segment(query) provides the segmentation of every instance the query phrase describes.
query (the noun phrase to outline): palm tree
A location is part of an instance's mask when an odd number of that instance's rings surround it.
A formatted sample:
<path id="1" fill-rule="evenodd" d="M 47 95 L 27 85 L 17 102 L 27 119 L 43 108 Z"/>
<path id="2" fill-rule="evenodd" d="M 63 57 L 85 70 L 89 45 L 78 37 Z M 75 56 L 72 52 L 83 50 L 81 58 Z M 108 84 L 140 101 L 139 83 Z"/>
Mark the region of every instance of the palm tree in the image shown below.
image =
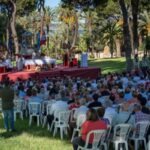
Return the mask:
<path id="1" fill-rule="evenodd" d="M 118 22 L 113 22 L 107 21 L 106 25 L 103 27 L 102 31 L 104 34 L 104 39 L 109 46 L 110 47 L 111 57 L 113 57 L 114 50 L 115 46 L 116 39 L 119 37 L 122 32 L 121 27 L 116 23 Z"/>
<path id="2" fill-rule="evenodd" d="M 141 32 L 144 28 L 145 29 L 149 32 L 147 33 L 150 33 L 150 12 L 149 12 L 145 10 L 146 11 L 142 11 L 144 12 L 140 14 L 139 19 L 139 29 Z"/>
<path id="3" fill-rule="evenodd" d="M 62 8 L 62 6 L 59 10 L 59 17 L 60 21 L 62 21 L 66 26 L 66 31 L 67 35 L 66 42 L 67 43 L 70 41 L 72 41 L 71 47 L 74 47 L 77 39 L 78 33 L 78 16 L 77 12 L 73 9 L 67 8 Z M 70 38 L 70 34 L 72 33 L 72 38 Z"/>
<path id="4" fill-rule="evenodd" d="M 139 36 L 140 34 L 142 44 L 144 44 L 145 48 L 144 49 L 145 51 L 143 52 L 147 54 L 147 52 L 146 45 L 148 41 L 149 43 L 149 36 L 148 36 L 150 33 L 150 12 L 149 12 L 145 10 L 146 11 L 142 11 L 144 12 L 140 14 L 139 18 L 138 22 L 139 20 Z"/>

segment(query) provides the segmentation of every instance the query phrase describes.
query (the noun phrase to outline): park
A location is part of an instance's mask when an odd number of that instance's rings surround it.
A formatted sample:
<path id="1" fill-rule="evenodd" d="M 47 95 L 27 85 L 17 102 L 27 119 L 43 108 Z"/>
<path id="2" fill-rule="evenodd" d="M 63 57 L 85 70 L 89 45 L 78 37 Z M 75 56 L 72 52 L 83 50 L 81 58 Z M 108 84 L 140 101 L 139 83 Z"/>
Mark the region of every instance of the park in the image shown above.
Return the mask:
<path id="1" fill-rule="evenodd" d="M 79 150 L 150 150 L 150 0 L 0 0 L 0 150 Z"/>

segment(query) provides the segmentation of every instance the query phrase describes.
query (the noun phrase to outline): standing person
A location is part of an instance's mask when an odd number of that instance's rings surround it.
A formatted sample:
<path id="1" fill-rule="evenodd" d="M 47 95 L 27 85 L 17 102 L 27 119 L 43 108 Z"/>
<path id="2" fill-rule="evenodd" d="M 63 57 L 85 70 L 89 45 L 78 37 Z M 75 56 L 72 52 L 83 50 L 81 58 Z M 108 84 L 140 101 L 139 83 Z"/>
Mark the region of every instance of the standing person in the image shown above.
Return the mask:
<path id="1" fill-rule="evenodd" d="M 146 77 L 148 68 L 149 62 L 146 55 L 145 53 L 141 61 L 141 69 L 144 75 L 144 77 Z"/>
<path id="2" fill-rule="evenodd" d="M 134 68 L 136 72 L 139 68 L 139 61 L 138 54 L 135 54 L 134 59 Z"/>
<path id="3" fill-rule="evenodd" d="M 11 88 L 10 85 L 9 80 L 8 80 L 4 82 L 4 86 L 0 91 L 0 96 L 2 100 L 2 109 L 4 116 L 4 125 L 6 130 L 9 131 L 10 128 L 12 130 L 10 131 L 15 131 L 14 124 L 14 113 L 13 109 L 14 105 L 13 103 L 14 97 L 14 92 Z"/>
<path id="4" fill-rule="evenodd" d="M 17 63 L 17 67 L 18 71 L 22 71 L 24 66 L 25 60 L 22 55 L 18 60 Z"/>

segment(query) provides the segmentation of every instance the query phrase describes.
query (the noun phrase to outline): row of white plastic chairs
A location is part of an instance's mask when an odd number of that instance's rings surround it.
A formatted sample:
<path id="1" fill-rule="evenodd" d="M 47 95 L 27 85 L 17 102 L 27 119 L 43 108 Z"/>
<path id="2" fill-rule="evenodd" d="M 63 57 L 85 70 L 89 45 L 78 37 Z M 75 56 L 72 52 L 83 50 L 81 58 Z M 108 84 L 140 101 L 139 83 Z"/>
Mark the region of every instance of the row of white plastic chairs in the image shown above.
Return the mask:
<path id="1" fill-rule="evenodd" d="M 104 149 L 107 150 L 110 142 L 113 142 L 115 146 L 115 150 L 118 150 L 119 146 L 120 145 L 124 145 L 125 149 L 128 150 L 128 140 L 133 140 L 135 144 L 135 146 L 134 144 L 135 150 L 139 150 L 138 149 L 140 142 L 138 141 L 143 141 L 144 145 L 144 150 L 149 150 L 148 146 L 146 145 L 146 141 L 145 136 L 148 130 L 150 123 L 150 122 L 140 122 L 135 125 L 135 129 L 139 128 L 138 129 L 133 131 L 133 134 L 130 138 L 129 136 L 132 129 L 132 126 L 128 124 L 120 124 L 115 126 L 114 128 L 112 140 L 110 137 L 111 130 L 111 126 L 109 126 L 107 131 L 101 131 L 103 130 L 97 131 L 91 131 L 87 137 L 86 143 L 84 147 L 78 147 L 81 149 L 87 149 L 88 143 L 87 145 L 90 136 L 89 135 L 93 133 L 94 134 L 94 138 L 92 146 L 92 149 L 95 150 L 100 146 L 104 146 Z M 33 116 L 37 117 L 37 124 L 39 127 L 40 121 L 43 126 L 44 127 L 46 123 L 46 119 L 47 117 L 43 115 L 46 109 L 46 114 L 50 114 L 52 104 L 56 101 L 46 101 L 42 103 L 42 104 L 34 102 L 29 103 L 28 108 L 29 106 L 29 125 L 31 125 Z M 51 132 L 54 127 L 53 134 L 54 137 L 57 133 L 57 129 L 60 128 L 60 135 L 62 140 L 63 138 L 63 133 L 67 134 L 67 128 L 69 128 L 69 124 L 68 124 L 71 113 L 71 111 L 67 110 L 60 110 L 54 112 L 54 119 L 50 128 L 48 125 L 48 128 Z M 74 139 L 76 132 L 79 134 L 81 124 L 85 121 L 86 118 L 85 115 L 80 115 L 77 119 L 76 123 L 77 127 L 75 128 L 74 129 L 71 141 Z M 23 109 L 24 101 L 20 100 L 16 100 L 18 101 L 15 101 L 15 108 L 14 115 L 16 115 L 16 113 L 20 113 L 20 116 L 23 120 Z M 104 138 L 101 139 L 100 137 L 104 137 L 104 133 L 105 135 L 105 141 Z M 101 144 L 99 146 L 99 140 Z"/>
<path id="2" fill-rule="evenodd" d="M 143 142 L 144 144 L 144 148 L 141 149 L 144 150 L 150 150 L 150 143 L 146 144 L 146 141 L 145 136 L 149 127 L 150 122 L 138 122 L 135 127 L 140 129 L 137 135 L 137 131 L 133 131 L 132 136 L 130 134 L 132 131 L 132 126 L 128 124 L 119 124 L 114 127 L 113 136 L 111 136 L 111 127 L 109 126 L 107 130 L 94 130 L 88 133 L 86 140 L 86 143 L 84 147 L 80 146 L 79 145 L 78 150 L 100 150 L 103 146 L 104 150 L 112 149 L 113 148 L 109 146 L 111 142 L 112 144 L 113 142 L 115 150 L 119 150 L 125 148 L 123 149 L 128 150 L 129 148 L 128 141 L 132 140 L 133 142 L 134 140 L 134 149 L 137 150 L 138 150 L 139 147 L 141 143 L 139 142 Z M 93 135 L 93 141 L 92 146 L 91 148 L 87 147 L 89 146 L 89 140 L 91 135 Z"/>

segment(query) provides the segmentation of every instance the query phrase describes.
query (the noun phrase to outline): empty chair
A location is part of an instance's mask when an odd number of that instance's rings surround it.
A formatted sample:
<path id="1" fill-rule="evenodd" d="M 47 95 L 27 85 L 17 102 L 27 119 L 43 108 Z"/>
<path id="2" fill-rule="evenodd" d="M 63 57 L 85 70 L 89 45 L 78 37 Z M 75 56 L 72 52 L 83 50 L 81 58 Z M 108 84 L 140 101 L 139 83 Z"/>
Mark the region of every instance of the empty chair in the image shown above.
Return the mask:
<path id="1" fill-rule="evenodd" d="M 19 112 L 20 116 L 20 117 L 23 121 L 23 100 L 15 100 L 14 103 L 14 119 L 16 122 L 16 116 Z"/>
<path id="2" fill-rule="evenodd" d="M 30 102 L 29 105 L 29 125 L 31 125 L 32 121 L 32 117 L 35 117 L 33 116 L 37 117 L 37 125 L 39 126 L 40 119 L 41 113 L 41 104 L 37 102 Z"/>
<path id="3" fill-rule="evenodd" d="M 89 132 L 86 139 L 85 146 L 81 147 L 83 146 L 78 146 L 78 150 L 100 150 L 102 146 L 104 146 L 104 150 L 108 150 L 107 149 L 103 144 L 104 138 L 106 135 L 106 130 L 93 130 Z M 90 147 L 89 146 L 89 142 L 92 135 L 93 137 L 93 141 Z"/>
<path id="4" fill-rule="evenodd" d="M 76 124 L 76 128 L 74 128 L 72 136 L 71 141 L 72 142 L 77 132 L 78 134 L 80 130 L 80 128 L 82 124 L 86 119 L 86 115 L 82 115 L 84 114 L 80 115 L 79 116 L 77 119 Z"/>
<path id="5" fill-rule="evenodd" d="M 140 141 L 143 141 L 144 143 L 144 149 L 142 150 L 147 150 L 146 141 L 145 136 L 148 130 L 148 128 L 150 124 L 150 122 L 148 121 L 144 121 L 136 123 L 135 128 L 135 129 L 131 138 L 128 139 L 133 140 L 135 145 L 134 144 L 135 150 L 138 150 L 139 145 Z"/>
<path id="6" fill-rule="evenodd" d="M 60 128 L 60 135 L 62 140 L 63 138 L 63 133 L 65 132 L 67 135 L 67 128 L 69 128 L 69 124 L 68 123 L 69 121 L 70 111 L 66 110 L 67 111 L 60 111 L 58 117 L 59 115 L 58 120 L 55 120 L 54 125 L 54 129 L 53 136 L 55 136 L 57 132 L 57 129 Z"/>
<path id="7" fill-rule="evenodd" d="M 128 145 L 127 141 L 129 136 L 129 134 L 131 130 L 131 125 L 129 124 L 119 124 L 115 126 L 114 131 L 112 142 L 113 143 L 115 144 L 115 150 L 118 150 L 119 146 L 120 144 L 120 146 L 124 145 L 126 150 L 128 150 Z"/>

